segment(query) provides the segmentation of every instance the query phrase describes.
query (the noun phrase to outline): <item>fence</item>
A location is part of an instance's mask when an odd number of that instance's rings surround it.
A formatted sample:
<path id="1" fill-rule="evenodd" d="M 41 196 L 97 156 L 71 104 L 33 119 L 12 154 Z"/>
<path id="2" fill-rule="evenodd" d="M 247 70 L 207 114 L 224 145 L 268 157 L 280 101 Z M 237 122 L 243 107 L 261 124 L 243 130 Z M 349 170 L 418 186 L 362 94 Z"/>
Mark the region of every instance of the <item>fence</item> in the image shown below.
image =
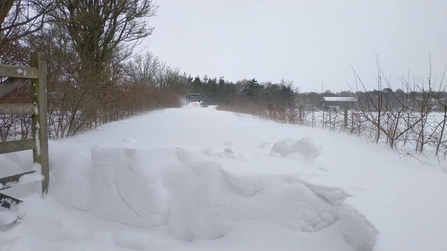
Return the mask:
<path id="1" fill-rule="evenodd" d="M 44 178 L 42 182 L 42 194 L 47 193 L 49 184 L 49 162 L 48 145 L 47 122 L 47 112 L 46 69 L 45 55 L 42 53 L 32 53 L 30 61 L 30 67 L 5 65 L 0 64 L 0 78 L 6 78 L 8 79 L 0 83 L 0 99 L 10 93 L 16 88 L 26 82 L 27 78 L 30 80 L 33 103 L 17 104 L 0 104 L 0 115 L 32 115 L 32 132 L 33 138 L 24 140 L 0 142 L 0 154 L 28 150 L 33 150 L 33 162 L 40 164 L 42 174 Z M 5 195 L 0 193 L 0 199 L 8 199 L 14 202 L 20 202 L 20 200 Z M 19 177 L 30 172 L 19 174 L 13 177 Z M 10 180 L 12 177 L 6 177 L 5 179 Z"/>

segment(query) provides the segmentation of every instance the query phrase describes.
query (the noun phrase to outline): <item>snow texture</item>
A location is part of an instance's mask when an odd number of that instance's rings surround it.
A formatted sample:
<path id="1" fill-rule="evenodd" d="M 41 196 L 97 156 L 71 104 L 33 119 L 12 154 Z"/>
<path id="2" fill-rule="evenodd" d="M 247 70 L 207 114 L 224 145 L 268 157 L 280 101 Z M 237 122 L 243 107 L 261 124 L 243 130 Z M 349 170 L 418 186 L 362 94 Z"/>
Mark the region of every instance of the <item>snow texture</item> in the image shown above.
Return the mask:
<path id="1" fill-rule="evenodd" d="M 308 160 L 312 160 L 316 158 L 321 154 L 322 150 L 321 146 L 318 147 L 314 145 L 312 139 L 306 137 L 299 140 L 297 140 L 290 138 L 281 140 L 277 142 L 272 146 L 271 150 L 272 154 L 278 154 L 283 157 L 288 156 L 292 154 L 299 154 Z"/>
<path id="2" fill-rule="evenodd" d="M 341 208 L 340 212 L 340 216 L 341 228 L 347 240 L 356 250 L 361 251 L 372 251 L 376 242 L 376 237 L 378 232 L 372 224 L 358 211 L 351 205 L 344 203 Z"/>

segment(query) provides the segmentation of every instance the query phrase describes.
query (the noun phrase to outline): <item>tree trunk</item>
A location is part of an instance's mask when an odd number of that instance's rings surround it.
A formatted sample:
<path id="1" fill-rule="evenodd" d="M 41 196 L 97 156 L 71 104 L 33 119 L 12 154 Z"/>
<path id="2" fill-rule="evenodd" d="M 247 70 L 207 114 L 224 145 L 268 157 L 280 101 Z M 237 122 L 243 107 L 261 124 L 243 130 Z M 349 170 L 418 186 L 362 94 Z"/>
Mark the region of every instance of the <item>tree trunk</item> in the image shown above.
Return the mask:
<path id="1" fill-rule="evenodd" d="M 2 25 L 7 16 L 11 9 L 13 5 L 14 0 L 0 0 L 0 30 L 2 29 Z"/>

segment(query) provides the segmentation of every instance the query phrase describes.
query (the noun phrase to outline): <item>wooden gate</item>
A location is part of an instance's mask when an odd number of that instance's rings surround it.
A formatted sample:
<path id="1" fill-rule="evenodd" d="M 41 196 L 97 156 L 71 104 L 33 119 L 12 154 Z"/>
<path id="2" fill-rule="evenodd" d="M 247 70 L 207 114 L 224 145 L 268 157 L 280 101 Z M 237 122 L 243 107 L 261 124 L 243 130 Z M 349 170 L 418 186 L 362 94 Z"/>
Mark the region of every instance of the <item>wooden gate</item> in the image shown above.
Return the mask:
<path id="1" fill-rule="evenodd" d="M 38 163 L 41 167 L 41 171 L 44 178 L 42 182 L 42 194 L 47 193 L 49 182 L 49 167 L 48 144 L 47 115 L 46 66 L 44 53 L 32 53 L 29 67 L 5 65 L 0 64 L 0 77 L 8 79 L 0 83 L 0 99 L 11 92 L 16 88 L 26 82 L 26 79 L 30 79 L 32 93 L 33 103 L 17 104 L 0 104 L 0 115 L 32 115 L 32 139 L 15 141 L 0 142 L 0 154 L 33 149 L 33 162 Z M 1 190 L 11 187 L 16 183 L 20 177 L 31 172 L 27 172 L 7 177 L 0 178 Z M 6 204 L 19 203 L 21 200 L 0 193 L 0 202 L 4 201 Z"/>

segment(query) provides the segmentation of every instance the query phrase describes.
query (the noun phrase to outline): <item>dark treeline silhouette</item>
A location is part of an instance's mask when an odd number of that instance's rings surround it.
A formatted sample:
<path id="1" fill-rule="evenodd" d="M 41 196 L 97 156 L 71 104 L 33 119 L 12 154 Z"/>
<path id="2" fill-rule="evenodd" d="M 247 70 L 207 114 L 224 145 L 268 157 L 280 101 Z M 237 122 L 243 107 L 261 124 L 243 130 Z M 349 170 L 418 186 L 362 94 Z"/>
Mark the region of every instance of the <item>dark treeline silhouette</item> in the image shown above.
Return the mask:
<path id="1" fill-rule="evenodd" d="M 266 104 L 278 106 L 282 106 L 293 107 L 294 103 L 294 97 L 295 93 L 292 89 L 291 84 L 280 83 L 276 84 L 268 83 L 259 84 L 256 79 L 247 80 L 245 79 L 234 83 L 225 81 L 223 77 L 218 78 L 209 78 L 206 76 L 202 79 L 198 76 L 194 78 L 187 78 L 190 85 L 189 89 L 193 92 L 200 93 L 204 96 L 204 105 L 230 105 L 236 103 L 238 104 L 243 103 Z"/>

